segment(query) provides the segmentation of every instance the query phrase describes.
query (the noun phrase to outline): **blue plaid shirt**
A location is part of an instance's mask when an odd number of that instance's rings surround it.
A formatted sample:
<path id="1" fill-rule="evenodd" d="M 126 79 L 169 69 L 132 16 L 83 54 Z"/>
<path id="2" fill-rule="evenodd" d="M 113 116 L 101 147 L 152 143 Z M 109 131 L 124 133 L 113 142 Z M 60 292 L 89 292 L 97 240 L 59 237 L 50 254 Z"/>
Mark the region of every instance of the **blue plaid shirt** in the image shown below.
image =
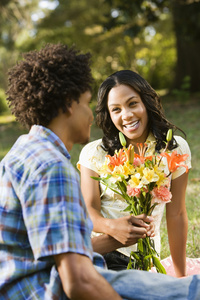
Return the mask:
<path id="1" fill-rule="evenodd" d="M 87 255 L 92 260 L 93 254 L 90 237 L 92 227 L 92 223 L 89 217 L 81 194 L 79 182 L 79 175 L 70 162 L 70 156 L 61 140 L 50 130 L 41 126 L 34 125 L 28 134 L 20 137 L 0 164 L 0 299 L 24 300 L 31 299 L 43 300 L 56 299 L 67 299 L 63 291 L 60 279 L 52 256 L 62 253 L 71 252 Z M 102 265 L 101 256 L 98 264 Z"/>

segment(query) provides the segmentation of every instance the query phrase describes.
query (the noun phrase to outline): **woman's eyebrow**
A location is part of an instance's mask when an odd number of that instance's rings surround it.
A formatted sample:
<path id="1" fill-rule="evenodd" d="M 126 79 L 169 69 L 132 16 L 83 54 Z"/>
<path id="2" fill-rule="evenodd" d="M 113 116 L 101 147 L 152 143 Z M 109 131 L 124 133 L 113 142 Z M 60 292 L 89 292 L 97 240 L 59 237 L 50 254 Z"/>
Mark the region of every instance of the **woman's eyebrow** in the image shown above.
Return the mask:
<path id="1" fill-rule="evenodd" d="M 132 96 L 125 101 L 127 102 L 135 98 L 138 98 L 138 96 Z M 112 106 L 116 106 L 121 104 L 119 103 L 110 103 L 112 104 L 108 105 L 108 107 Z"/>

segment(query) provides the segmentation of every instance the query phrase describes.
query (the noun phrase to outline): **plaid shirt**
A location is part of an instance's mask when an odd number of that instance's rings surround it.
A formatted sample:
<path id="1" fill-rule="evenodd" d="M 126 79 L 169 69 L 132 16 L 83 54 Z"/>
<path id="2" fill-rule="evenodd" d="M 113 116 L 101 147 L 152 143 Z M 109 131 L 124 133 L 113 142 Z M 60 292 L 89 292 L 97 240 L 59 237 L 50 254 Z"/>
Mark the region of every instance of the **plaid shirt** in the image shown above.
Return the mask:
<path id="1" fill-rule="evenodd" d="M 0 164 L 0 198 L 0 299 L 10 299 L 14 300 L 29 299 L 41 300 L 58 299 L 67 299 L 63 291 L 60 279 L 55 266 L 53 256 L 60 253 L 71 252 L 87 255 L 91 260 L 93 255 L 90 237 L 92 226 L 81 194 L 79 182 L 79 175 L 70 162 L 70 156 L 61 140 L 50 130 L 41 126 L 34 125 L 28 134 L 21 136 Z M 98 265 L 103 263 L 100 258 Z"/>

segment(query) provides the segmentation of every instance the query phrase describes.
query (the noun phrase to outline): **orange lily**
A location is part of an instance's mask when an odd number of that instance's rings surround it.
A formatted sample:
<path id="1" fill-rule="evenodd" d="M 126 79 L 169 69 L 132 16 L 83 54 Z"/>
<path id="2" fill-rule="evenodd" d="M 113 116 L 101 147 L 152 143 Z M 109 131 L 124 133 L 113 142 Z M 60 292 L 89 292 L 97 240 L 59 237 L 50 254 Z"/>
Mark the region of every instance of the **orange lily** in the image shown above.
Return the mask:
<path id="1" fill-rule="evenodd" d="M 137 143 L 137 146 L 139 151 L 139 155 L 135 153 L 135 157 L 141 159 L 139 160 L 143 163 L 148 160 L 152 160 L 152 156 L 146 156 L 146 157 L 144 156 L 146 151 L 148 147 L 147 144 Z"/>
<path id="2" fill-rule="evenodd" d="M 137 145 L 139 153 L 140 156 L 144 157 L 147 147 L 147 146 L 146 142 L 145 144 L 141 143 L 137 143 Z"/>
<path id="3" fill-rule="evenodd" d="M 173 151 L 171 155 L 165 152 L 160 155 L 167 158 L 168 166 L 170 173 L 172 173 L 177 170 L 177 168 L 181 167 L 181 166 L 186 168 L 186 174 L 188 171 L 188 166 L 184 163 L 187 158 L 190 155 L 186 154 L 182 154 L 184 155 L 177 154 L 177 151 Z"/>
<path id="4" fill-rule="evenodd" d="M 106 156 L 109 160 L 108 166 L 110 169 L 114 169 L 115 166 L 123 165 L 125 161 L 126 163 L 127 159 L 127 158 L 123 150 L 124 149 L 120 149 L 118 153 L 119 154 L 114 154 L 114 156 L 106 155 Z"/>
<path id="5" fill-rule="evenodd" d="M 131 143 L 128 148 L 129 149 L 124 149 L 125 155 L 126 153 L 127 161 L 129 161 L 130 164 L 132 164 L 134 160 L 134 147 Z"/>

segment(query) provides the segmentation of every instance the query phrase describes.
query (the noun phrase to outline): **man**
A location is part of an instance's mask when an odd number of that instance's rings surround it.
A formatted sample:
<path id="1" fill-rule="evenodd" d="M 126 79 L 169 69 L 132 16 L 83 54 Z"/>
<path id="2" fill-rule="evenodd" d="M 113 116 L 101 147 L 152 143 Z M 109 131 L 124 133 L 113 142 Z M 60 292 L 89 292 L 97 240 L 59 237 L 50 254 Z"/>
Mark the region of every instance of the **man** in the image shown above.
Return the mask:
<path id="1" fill-rule="evenodd" d="M 93 252 L 90 237 L 92 226 L 80 190 L 78 174 L 71 165 L 69 152 L 75 143 L 88 143 L 93 116 L 89 106 L 92 80 L 89 54 L 81 54 L 75 49 L 60 44 L 56 45 L 49 44 L 39 51 L 35 51 L 25 54 L 22 61 L 9 71 L 9 77 L 8 102 L 12 112 L 18 121 L 30 129 L 29 133 L 20 137 L 0 164 L 0 299 L 25 300 L 76 299 L 80 300 L 91 299 L 100 300 L 137 299 L 193 299 L 200 299 L 200 281 L 198 277 L 175 279 L 168 276 L 139 271 L 125 271 L 119 272 L 109 271 L 101 267 L 103 263 L 102 257 L 95 254 L 94 259 L 95 267 L 92 262 Z M 106 243 L 110 250 L 119 247 L 118 243 L 106 235 L 94 240 L 94 249 L 102 249 L 102 243 Z M 133 226 L 139 226 L 144 233 L 149 229 L 144 216 L 139 220 L 132 218 Z"/>

